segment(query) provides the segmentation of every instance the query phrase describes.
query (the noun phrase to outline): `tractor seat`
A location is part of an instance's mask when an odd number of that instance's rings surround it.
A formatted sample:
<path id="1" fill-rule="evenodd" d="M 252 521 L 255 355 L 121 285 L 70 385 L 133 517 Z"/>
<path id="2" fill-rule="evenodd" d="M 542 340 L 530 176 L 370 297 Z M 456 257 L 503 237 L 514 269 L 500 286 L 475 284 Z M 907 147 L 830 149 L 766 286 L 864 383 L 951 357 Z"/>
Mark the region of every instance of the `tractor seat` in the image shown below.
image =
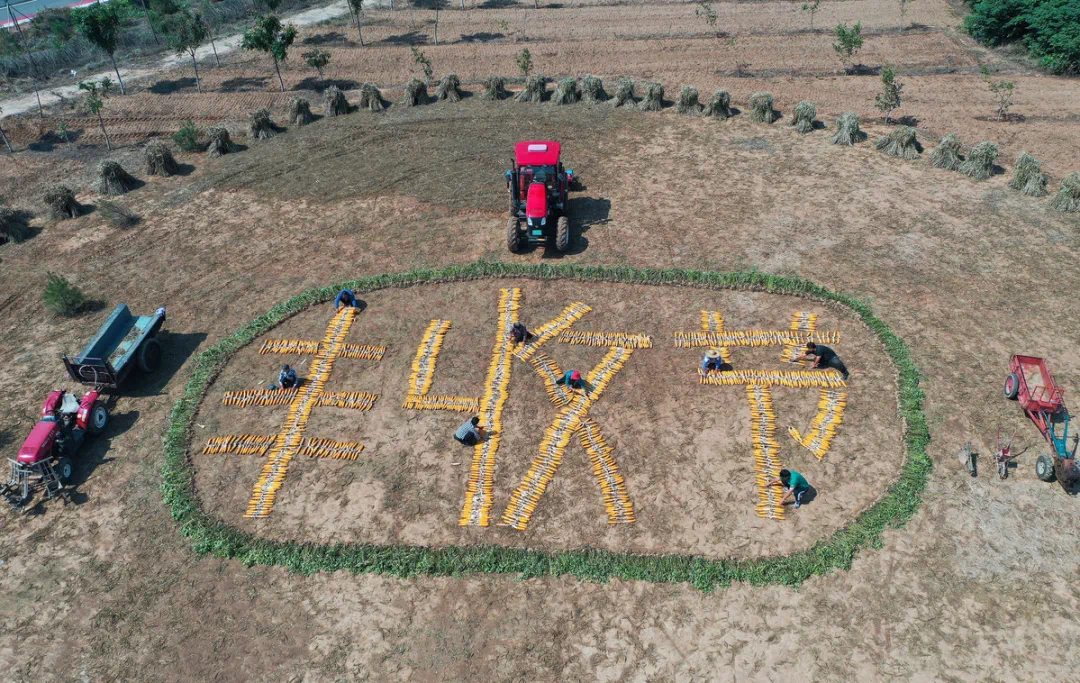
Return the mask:
<path id="1" fill-rule="evenodd" d="M 65 392 L 62 401 L 59 412 L 63 414 L 73 414 L 77 413 L 80 407 L 78 400 L 69 392 Z"/>

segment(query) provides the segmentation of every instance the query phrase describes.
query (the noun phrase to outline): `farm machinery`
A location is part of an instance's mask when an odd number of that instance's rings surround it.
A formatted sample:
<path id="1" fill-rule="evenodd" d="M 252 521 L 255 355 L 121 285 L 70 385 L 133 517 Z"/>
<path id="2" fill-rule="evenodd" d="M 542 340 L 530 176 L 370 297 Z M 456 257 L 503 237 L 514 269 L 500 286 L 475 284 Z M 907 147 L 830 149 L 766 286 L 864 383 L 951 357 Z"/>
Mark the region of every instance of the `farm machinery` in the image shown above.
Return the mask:
<path id="1" fill-rule="evenodd" d="M 557 251 L 567 251 L 570 243 L 568 212 L 568 193 L 575 180 L 574 172 L 564 168 L 560 160 L 561 144 L 554 141 L 533 141 L 516 143 L 512 169 L 505 174 L 509 198 L 510 216 L 507 229 L 507 248 L 516 254 L 524 245 L 542 243 L 553 239 Z"/>
<path id="2" fill-rule="evenodd" d="M 1050 452 L 1041 454 L 1036 460 L 1036 474 L 1040 480 L 1047 482 L 1057 479 L 1065 489 L 1071 491 L 1080 486 L 1080 468 L 1075 457 L 1080 435 L 1072 435 L 1072 449 L 1068 449 L 1070 414 L 1063 400 L 1063 390 L 1057 386 L 1043 358 L 1015 355 L 1010 359 L 1009 372 L 1004 383 L 1004 394 L 1007 399 L 1017 400 L 1025 413 L 1040 431 L 1050 448 Z"/>

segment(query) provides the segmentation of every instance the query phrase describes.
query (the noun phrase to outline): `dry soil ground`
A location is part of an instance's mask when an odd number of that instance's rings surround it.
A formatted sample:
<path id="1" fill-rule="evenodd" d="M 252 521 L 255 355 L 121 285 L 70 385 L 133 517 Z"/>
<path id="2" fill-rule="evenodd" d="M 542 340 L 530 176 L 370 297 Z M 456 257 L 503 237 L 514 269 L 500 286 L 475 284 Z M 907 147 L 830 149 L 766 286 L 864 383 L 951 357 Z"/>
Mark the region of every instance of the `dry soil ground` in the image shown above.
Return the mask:
<path id="1" fill-rule="evenodd" d="M 661 680 L 1070 680 L 1077 666 L 1080 555 L 1075 544 L 1076 499 L 1033 477 L 1038 433 L 1000 393 L 1009 353 L 1046 355 L 1070 397 L 1080 388 L 1077 221 L 1008 190 L 1001 174 L 981 183 L 916 162 L 889 159 L 864 144 L 853 149 L 832 146 L 825 131 L 799 136 L 788 127 L 585 108 L 470 102 L 324 120 L 219 160 L 184 155 L 188 176 L 152 180 L 123 201 L 144 218 L 134 229 L 112 229 L 96 211 L 70 222 L 47 224 L 28 242 L 0 247 L 0 321 L 9 371 L 0 378 L 3 454 L 17 447 L 43 394 L 64 381 L 57 354 L 77 348 L 107 313 L 55 320 L 39 305 L 45 270 L 62 272 L 95 296 L 143 311 L 168 302 L 165 368 L 117 400 L 112 428 L 85 451 L 70 502 L 0 514 L 0 670 L 12 681 Z M 538 249 L 515 259 L 791 273 L 870 300 L 876 313 L 907 341 L 924 375 L 935 465 L 920 511 L 903 529 L 887 532 L 882 549 L 862 551 L 850 570 L 812 579 L 799 588 L 737 586 L 706 595 L 687 585 L 479 577 L 404 580 L 340 573 L 307 577 L 196 556 L 176 531 L 158 492 L 164 419 L 182 388 L 190 355 L 301 289 L 362 275 L 508 256 L 504 249 L 502 167 L 515 139 L 549 136 L 566 142 L 566 159 L 587 185 L 574 198 L 578 246 L 564 257 Z M 885 481 L 897 465 L 891 454 L 865 448 L 850 454 L 850 467 L 820 473 L 835 489 L 783 524 L 781 535 L 755 534 L 741 555 L 780 553 L 842 519 L 826 501 L 865 482 Z M 62 178 L 84 189 L 96 150 L 59 148 L 52 155 L 23 153 L 2 163 L 1 192 L 17 205 L 34 206 L 43 182 Z M 973 480 L 956 461 L 956 448 L 970 438 L 985 455 L 999 426 L 1027 447 L 1007 481 L 984 470 Z M 1075 165 L 1073 123 L 1040 124 L 1057 133 L 1043 152 L 1059 176 Z M 406 358 L 430 312 L 394 291 L 408 315 L 399 353 Z M 736 485 L 705 468 L 685 474 L 688 491 L 735 492 Z M 1076 117 L 1074 81 L 1032 77 L 1067 94 L 1045 103 L 1063 118 Z M 567 459 L 563 495 L 595 496 L 595 484 Z M 987 124 L 968 114 L 969 138 L 1006 139 L 999 133 L 1033 123 Z M 933 116 L 953 105 L 949 78 L 926 76 L 941 95 L 917 115 Z M 652 471 L 619 436 L 617 458 L 643 477 Z M 632 361 L 599 408 L 641 380 Z M 783 323 L 792 307 L 785 302 L 753 309 L 760 319 Z M 299 525 L 284 515 L 271 533 L 300 538 Z M 865 376 L 885 372 L 870 355 L 854 364 Z M 323 527 L 311 536 L 370 533 L 357 528 Z M 828 88 L 833 81 L 792 79 L 791 88 Z M 270 370 L 261 359 L 250 365 L 252 384 Z M 836 76 L 836 80 L 872 89 L 872 78 Z M 481 287 L 477 309 L 490 316 L 489 289 Z M 135 169 L 139 150 L 127 147 L 119 155 Z M 687 320 L 693 326 L 699 302 L 686 299 Z M 551 308 L 572 294 L 552 286 Z M 456 532 L 439 511 L 442 540 Z M 706 407 L 694 403 L 691 416 L 704 424 Z M 752 303 L 728 294 L 732 311 Z M 431 296 L 457 307 L 448 290 Z M 388 375 L 387 399 L 401 381 Z M 672 543 L 692 542 L 674 527 Z M 655 326 L 675 325 L 667 311 Z"/>

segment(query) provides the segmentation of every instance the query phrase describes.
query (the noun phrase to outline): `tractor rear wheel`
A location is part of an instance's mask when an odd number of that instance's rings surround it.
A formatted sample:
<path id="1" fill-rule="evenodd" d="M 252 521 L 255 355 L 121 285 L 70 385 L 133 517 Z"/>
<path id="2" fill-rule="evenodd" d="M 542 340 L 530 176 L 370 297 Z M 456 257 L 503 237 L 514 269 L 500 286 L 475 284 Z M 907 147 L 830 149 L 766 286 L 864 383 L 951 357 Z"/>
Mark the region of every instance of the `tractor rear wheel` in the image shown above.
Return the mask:
<path id="1" fill-rule="evenodd" d="M 73 465 L 71 460 L 65 457 L 60 457 L 54 469 L 62 484 L 67 484 L 70 480 L 73 474 Z"/>
<path id="2" fill-rule="evenodd" d="M 558 219 L 557 225 L 556 242 L 556 247 L 558 251 L 563 252 L 567 251 L 569 247 L 569 224 L 568 217 L 563 216 Z"/>
<path id="3" fill-rule="evenodd" d="M 1010 373 L 1006 378 L 1004 384 L 1004 394 L 1007 399 L 1014 400 L 1017 398 L 1020 386 L 1020 381 L 1018 375 L 1015 373 Z"/>
<path id="4" fill-rule="evenodd" d="M 162 353 L 160 342 L 155 338 L 151 338 L 144 341 L 138 352 L 138 365 L 140 370 L 147 373 L 152 373 L 159 367 Z"/>
<path id="5" fill-rule="evenodd" d="M 1055 478 L 1053 460 L 1048 454 L 1044 453 L 1037 458 L 1036 465 L 1036 473 L 1038 478 L 1044 482 L 1052 482 Z"/>
<path id="6" fill-rule="evenodd" d="M 508 222 L 506 238 L 507 247 L 511 253 L 519 253 L 521 249 L 522 236 L 519 227 L 519 220 L 516 218 L 511 218 Z"/>
<path id="7" fill-rule="evenodd" d="M 95 402 L 92 407 L 88 422 L 88 431 L 92 434 L 99 434 L 103 432 L 108 422 L 109 415 L 107 407 L 99 402 Z"/>

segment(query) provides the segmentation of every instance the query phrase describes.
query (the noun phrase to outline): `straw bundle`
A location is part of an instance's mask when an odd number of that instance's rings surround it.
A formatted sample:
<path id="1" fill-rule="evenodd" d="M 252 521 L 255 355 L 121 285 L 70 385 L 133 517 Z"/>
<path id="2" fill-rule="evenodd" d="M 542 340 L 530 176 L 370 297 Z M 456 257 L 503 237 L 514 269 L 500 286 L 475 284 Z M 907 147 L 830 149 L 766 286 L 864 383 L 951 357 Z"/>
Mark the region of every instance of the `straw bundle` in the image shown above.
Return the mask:
<path id="1" fill-rule="evenodd" d="M 347 114 L 349 110 L 349 105 L 343 93 L 337 86 L 331 85 L 324 93 L 324 99 L 325 115 L 329 117 L 333 117 Z"/>
<path id="2" fill-rule="evenodd" d="M 455 74 L 448 74 L 441 79 L 436 90 L 436 98 L 440 101 L 456 102 L 461 101 L 463 97 L 460 87 L 460 78 Z"/>
<path id="3" fill-rule="evenodd" d="M 144 153 L 145 167 L 147 175 L 160 176 L 168 177 L 176 174 L 178 170 L 178 166 L 169 147 L 164 143 L 160 141 L 154 141 L 145 146 Z"/>
<path id="4" fill-rule="evenodd" d="M 681 87 L 676 109 L 677 113 L 684 115 L 698 115 L 701 111 L 701 106 L 699 102 L 699 94 L 696 88 L 688 86 Z"/>
<path id="5" fill-rule="evenodd" d="M 663 107 L 663 101 L 665 92 L 663 84 L 648 81 L 645 85 L 645 96 L 638 106 L 641 111 L 660 111 Z"/>
<path id="6" fill-rule="evenodd" d="M 301 126 L 311 123 L 313 119 L 309 101 L 305 98 L 299 97 L 294 97 L 290 99 L 288 113 L 288 120 L 290 124 Z"/>
<path id="7" fill-rule="evenodd" d="M 135 179 L 122 168 L 116 161 L 106 160 L 100 163 L 97 168 L 98 177 L 97 190 L 100 195 L 124 195 L 135 187 Z"/>
<path id="8" fill-rule="evenodd" d="M 1041 166 L 1039 161 L 1026 152 L 1021 152 L 1018 156 L 1014 169 L 1013 179 L 1009 183 L 1010 188 L 1029 196 L 1041 197 L 1047 195 L 1048 176 L 1041 172 Z"/>
<path id="9" fill-rule="evenodd" d="M 580 97 L 578 82 L 575 78 L 566 78 L 559 81 L 551 99 L 552 103 L 558 105 L 569 105 L 577 103 Z"/>
<path id="10" fill-rule="evenodd" d="M 519 92 L 515 99 L 519 102 L 533 102 L 537 103 L 542 102 L 546 93 L 546 77 L 540 74 L 534 74 L 525 79 L 523 90 Z"/>
<path id="11" fill-rule="evenodd" d="M 44 203 L 48 209 L 51 219 L 60 220 L 77 217 L 81 208 L 76 200 L 74 192 L 67 186 L 56 184 L 48 187 L 43 197 Z"/>
<path id="12" fill-rule="evenodd" d="M 794 107 L 792 124 L 798 133 L 803 134 L 811 132 L 814 126 L 814 121 L 816 117 L 816 109 L 815 105 L 808 101 L 801 101 Z"/>
<path id="13" fill-rule="evenodd" d="M 505 79 L 501 76 L 492 75 L 487 78 L 485 82 L 485 90 L 481 97 L 482 100 L 497 101 L 507 98 L 511 94 L 506 90 L 505 83 Z"/>
<path id="14" fill-rule="evenodd" d="M 360 90 L 360 98 L 359 105 L 361 109 L 366 108 L 370 111 L 375 112 L 382 112 L 385 108 L 384 102 L 380 90 L 373 84 L 369 83 L 363 85 Z"/>
<path id="15" fill-rule="evenodd" d="M 998 155 L 998 148 L 995 144 L 985 141 L 979 143 L 969 151 L 968 155 L 958 168 L 959 172 L 977 180 L 985 180 L 992 175 L 994 163 Z"/>
<path id="16" fill-rule="evenodd" d="M 1051 200 L 1050 204 L 1051 208 L 1057 211 L 1065 213 L 1071 213 L 1080 212 L 1080 173 L 1074 172 L 1064 177 L 1061 182 L 1060 188 L 1057 195 Z"/>
<path id="17" fill-rule="evenodd" d="M 750 102 L 751 108 L 749 119 L 754 122 L 770 124 L 779 118 L 779 114 L 773 108 L 774 101 L 771 93 L 765 92 L 752 94 Z"/>
<path id="18" fill-rule="evenodd" d="M 730 105 L 730 94 L 725 90 L 717 90 L 710 99 L 706 107 L 706 115 L 725 120 L 731 117 Z"/>
<path id="19" fill-rule="evenodd" d="M 832 139 L 833 144 L 840 144 L 852 146 L 866 138 L 866 134 L 861 131 L 860 126 L 860 120 L 857 114 L 853 112 L 841 114 L 838 120 L 837 125 L 837 130 Z"/>
<path id="20" fill-rule="evenodd" d="M 405 90 L 405 95 L 403 99 L 403 104 L 408 107 L 417 106 L 425 104 L 429 101 L 429 98 L 425 82 L 417 78 L 413 78 L 407 84 Z"/>
<path id="21" fill-rule="evenodd" d="M 276 126 L 272 120 L 270 110 L 266 108 L 260 108 L 249 113 L 248 122 L 248 138 L 255 140 L 264 140 L 272 138 L 276 133 Z"/>
<path id="22" fill-rule="evenodd" d="M 609 97 L 604 89 L 602 79 L 591 75 L 587 75 L 582 79 L 581 97 L 581 101 L 585 103 L 598 103 L 604 101 Z"/>
<path id="23" fill-rule="evenodd" d="M 918 158 L 920 151 L 920 147 L 916 137 L 916 132 L 912 127 L 900 126 L 892 131 L 888 136 L 880 137 L 875 143 L 876 148 L 888 155 L 910 160 Z"/>
<path id="24" fill-rule="evenodd" d="M 236 148 L 231 140 L 229 132 L 224 126 L 214 126 L 205 131 L 209 139 L 209 150 L 210 156 L 215 157 L 235 152 Z"/>
<path id="25" fill-rule="evenodd" d="M 930 159 L 932 167 L 955 171 L 958 170 L 962 162 L 961 150 L 962 146 L 958 136 L 954 133 L 950 133 L 943 137 L 941 141 L 935 149 L 931 152 Z"/>
<path id="26" fill-rule="evenodd" d="M 633 80 L 624 78 L 618 80 L 615 93 L 612 102 L 614 107 L 618 107 L 626 105 L 634 106 L 637 101 L 634 84 Z"/>

